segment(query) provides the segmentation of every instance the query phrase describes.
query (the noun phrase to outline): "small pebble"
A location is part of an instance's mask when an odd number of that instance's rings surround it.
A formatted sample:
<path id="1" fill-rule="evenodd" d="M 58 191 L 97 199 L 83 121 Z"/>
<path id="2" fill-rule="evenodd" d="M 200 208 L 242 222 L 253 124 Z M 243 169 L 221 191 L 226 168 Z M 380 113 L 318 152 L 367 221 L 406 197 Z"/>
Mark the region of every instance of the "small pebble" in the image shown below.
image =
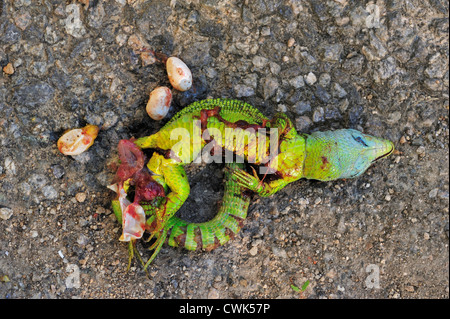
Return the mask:
<path id="1" fill-rule="evenodd" d="M 65 258 L 63 253 L 60 249 L 58 252 L 58 254 L 62 260 L 63 259 Z"/>
<path id="2" fill-rule="evenodd" d="M 266 100 L 270 98 L 275 95 L 277 90 L 278 90 L 279 84 L 277 79 L 273 77 L 267 77 L 263 79 L 262 78 L 261 82 L 263 90 L 263 95 Z"/>
<path id="3" fill-rule="evenodd" d="M 64 167 L 58 164 L 54 164 L 56 165 L 52 165 L 51 168 L 54 176 L 58 179 L 62 178 L 62 177 L 65 173 Z"/>
<path id="4" fill-rule="evenodd" d="M 74 289 L 80 288 L 81 284 L 80 275 L 80 270 L 78 266 L 74 264 L 68 264 L 66 268 L 66 272 L 70 274 L 65 279 L 66 288 L 71 289 L 76 288 Z"/>
<path id="5" fill-rule="evenodd" d="M 417 154 L 421 155 L 425 153 L 425 147 L 423 146 L 419 146 L 417 150 L 416 151 Z"/>
<path id="6" fill-rule="evenodd" d="M 307 130 L 312 124 L 311 118 L 310 120 L 309 117 L 305 116 L 301 116 L 297 118 L 295 122 L 296 129 L 300 132 Z"/>
<path id="7" fill-rule="evenodd" d="M 58 193 L 56 189 L 51 185 L 47 185 L 42 188 L 42 193 L 45 197 L 47 199 L 52 200 L 57 198 L 58 197 Z"/>
<path id="8" fill-rule="evenodd" d="M 105 130 L 106 130 L 114 126 L 117 122 L 119 118 L 118 117 L 115 113 L 111 111 L 108 111 L 103 114 L 103 122 L 102 129 Z"/>
<path id="9" fill-rule="evenodd" d="M 323 86 L 324 87 L 328 87 L 331 81 L 331 76 L 327 73 L 322 73 L 319 78 L 319 84 Z M 337 83 L 335 83 L 335 85 L 340 85 Z"/>
<path id="10" fill-rule="evenodd" d="M 268 63 L 268 59 L 264 57 L 260 56 L 255 56 L 252 60 L 253 65 L 258 69 L 262 69 Z"/>
<path id="11" fill-rule="evenodd" d="M 30 13 L 27 11 L 22 11 L 24 12 L 19 12 L 17 16 L 14 18 L 16 26 L 22 30 L 23 31 L 29 26 L 32 21 L 32 17 Z"/>
<path id="12" fill-rule="evenodd" d="M 76 38 L 80 38 L 85 35 L 86 31 L 81 18 L 80 9 L 78 5 L 74 3 L 73 4 L 67 5 L 65 9 L 67 17 L 64 21 L 66 32 Z"/>
<path id="13" fill-rule="evenodd" d="M 429 195 L 428 193 L 429 198 L 435 198 L 437 196 L 439 189 L 437 188 L 433 189 L 429 192 Z"/>
<path id="14" fill-rule="evenodd" d="M 4 220 L 8 220 L 11 217 L 13 213 L 12 209 L 5 207 L 1 208 L 0 209 L 0 218 Z"/>
<path id="15" fill-rule="evenodd" d="M 312 117 L 313 122 L 319 122 L 324 121 L 324 109 L 322 107 L 318 107 L 314 112 L 313 115 L 313 119 Z"/>
<path id="16" fill-rule="evenodd" d="M 208 299 L 219 299 L 220 296 L 217 290 L 213 288 L 208 292 Z"/>
<path id="17" fill-rule="evenodd" d="M 14 68 L 11 62 L 9 63 L 5 66 L 3 67 L 3 71 L 5 74 L 12 75 L 14 72 Z"/>
<path id="18" fill-rule="evenodd" d="M 262 27 L 260 34 L 263 36 L 269 36 L 271 33 L 270 27 L 266 26 Z"/>
<path id="19" fill-rule="evenodd" d="M 254 89 L 252 87 L 240 84 L 238 84 L 234 86 L 234 90 L 236 95 L 236 97 L 248 97 L 254 95 L 255 93 Z"/>
<path id="20" fill-rule="evenodd" d="M 16 175 L 16 167 L 14 162 L 11 158 L 7 157 L 5 160 L 5 166 L 6 172 L 7 174 L 13 176 L 11 175 Z"/>
<path id="21" fill-rule="evenodd" d="M 295 88 L 300 88 L 304 86 L 305 84 L 302 74 L 298 76 L 293 78 L 288 82 Z"/>
<path id="22" fill-rule="evenodd" d="M 405 290 L 409 292 L 414 292 L 415 288 L 414 290 L 414 286 L 407 286 L 406 285 Z"/>
<path id="23" fill-rule="evenodd" d="M 337 272 L 333 269 L 331 269 L 325 276 L 332 279 L 336 278 L 337 274 Z"/>
<path id="24" fill-rule="evenodd" d="M 290 47 L 294 46 L 295 42 L 295 39 L 294 38 L 290 38 L 288 41 L 287 46 Z"/>
<path id="25" fill-rule="evenodd" d="M 388 119 L 387 120 L 389 123 L 394 124 L 398 122 L 401 119 L 402 113 L 397 111 L 389 115 Z"/>
<path id="26" fill-rule="evenodd" d="M 253 246 L 250 250 L 249 252 L 251 256 L 256 256 L 258 252 L 258 250 L 257 246 Z"/>
<path id="27" fill-rule="evenodd" d="M 280 258 L 286 258 L 288 257 L 286 252 L 283 248 L 273 247 L 272 246 L 272 251 L 274 255 Z"/>
<path id="28" fill-rule="evenodd" d="M 85 201 L 86 199 L 86 193 L 82 192 L 79 193 L 78 192 L 75 196 L 75 199 L 79 202 L 81 203 Z"/>
<path id="29" fill-rule="evenodd" d="M 312 84 L 316 83 L 317 79 L 316 75 L 313 73 L 311 72 L 307 74 L 304 79 L 305 79 L 305 82 L 309 85 L 314 85 Z"/>
<path id="30" fill-rule="evenodd" d="M 86 246 L 89 242 L 89 238 L 83 234 L 79 234 L 79 235 L 77 239 L 77 243 L 81 246 Z"/>
<path id="31" fill-rule="evenodd" d="M 333 91 L 333 94 L 337 96 L 339 98 L 344 98 L 347 94 L 347 93 L 344 88 L 343 88 L 337 83 L 333 83 L 332 87 Z"/>

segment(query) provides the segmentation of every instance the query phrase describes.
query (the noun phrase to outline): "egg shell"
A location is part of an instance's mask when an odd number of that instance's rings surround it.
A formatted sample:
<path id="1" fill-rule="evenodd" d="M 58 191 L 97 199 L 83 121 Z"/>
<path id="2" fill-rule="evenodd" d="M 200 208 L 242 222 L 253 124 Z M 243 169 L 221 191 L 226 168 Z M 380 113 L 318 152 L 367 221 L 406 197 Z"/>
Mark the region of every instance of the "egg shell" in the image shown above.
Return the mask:
<path id="1" fill-rule="evenodd" d="M 166 65 L 167 73 L 171 84 L 174 88 L 180 91 L 186 91 L 190 89 L 192 85 L 192 74 L 190 70 L 187 66 L 183 61 L 176 57 L 171 57 L 167 60 Z"/>
<path id="2" fill-rule="evenodd" d="M 140 239 L 143 235 L 145 230 L 146 222 L 146 216 L 143 207 L 138 204 L 130 203 L 122 213 L 122 218 L 123 232 L 119 240 L 127 242 L 131 240 Z"/>
<path id="3" fill-rule="evenodd" d="M 65 155 L 78 155 L 82 153 L 88 149 L 93 143 L 98 134 L 99 130 L 98 126 L 90 124 L 82 128 L 79 128 L 66 131 L 57 141 L 57 146 L 61 153 Z"/>
<path id="4" fill-rule="evenodd" d="M 172 100 L 172 92 L 168 87 L 162 86 L 156 88 L 151 92 L 146 108 L 147 113 L 152 119 L 156 120 L 160 120 L 164 118 L 167 114 L 169 110 Z"/>

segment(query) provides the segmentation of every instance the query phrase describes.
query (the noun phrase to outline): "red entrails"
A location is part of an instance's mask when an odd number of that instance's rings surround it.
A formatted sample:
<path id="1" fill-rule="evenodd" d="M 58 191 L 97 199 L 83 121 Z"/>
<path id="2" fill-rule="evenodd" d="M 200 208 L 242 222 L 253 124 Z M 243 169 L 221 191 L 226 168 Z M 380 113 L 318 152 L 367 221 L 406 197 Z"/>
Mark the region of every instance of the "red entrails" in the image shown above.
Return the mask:
<path id="1" fill-rule="evenodd" d="M 120 140 L 118 148 L 119 156 L 121 163 L 116 173 L 116 182 L 122 183 L 131 178 L 130 184 L 135 185 L 135 192 L 134 203 L 138 203 L 141 201 L 150 201 L 159 196 L 165 196 L 164 189 L 159 183 L 154 180 L 150 172 L 144 167 L 145 161 L 145 156 L 141 149 L 129 140 Z"/>
<path id="2" fill-rule="evenodd" d="M 123 182 L 132 177 L 133 175 L 144 167 L 145 157 L 142 151 L 132 142 L 128 140 L 121 140 L 118 145 L 119 158 L 121 163 L 116 173 L 116 180 L 119 182 Z"/>
<path id="3" fill-rule="evenodd" d="M 154 180 L 150 172 L 146 170 L 140 170 L 134 175 L 133 180 L 135 187 L 135 194 L 134 203 L 138 203 L 141 201 L 149 201 L 153 200 L 156 196 L 165 196 L 164 189 L 159 183 Z"/>

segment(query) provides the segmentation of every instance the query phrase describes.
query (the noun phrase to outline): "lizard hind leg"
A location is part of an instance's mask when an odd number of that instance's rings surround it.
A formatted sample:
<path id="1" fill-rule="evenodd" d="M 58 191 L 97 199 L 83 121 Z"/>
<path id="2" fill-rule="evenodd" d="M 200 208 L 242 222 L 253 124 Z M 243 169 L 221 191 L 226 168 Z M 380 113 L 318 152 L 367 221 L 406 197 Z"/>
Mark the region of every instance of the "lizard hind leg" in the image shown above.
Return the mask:
<path id="1" fill-rule="evenodd" d="M 146 212 L 148 216 L 146 223 L 146 230 L 149 234 L 149 237 L 146 241 L 154 240 L 149 249 L 154 251 L 152 255 L 143 268 L 146 269 L 157 255 L 166 239 L 168 232 L 173 226 L 173 216 L 183 204 L 189 195 L 190 187 L 188 182 L 187 175 L 184 170 L 183 166 L 170 159 L 166 159 L 160 155 L 154 155 L 155 160 L 152 164 L 158 163 L 153 168 L 163 181 L 170 191 L 156 207 L 146 208 Z"/>
<path id="2" fill-rule="evenodd" d="M 158 232 L 162 230 L 170 219 L 179 209 L 185 202 L 190 192 L 190 187 L 185 170 L 184 170 L 183 166 L 171 159 L 162 159 L 161 166 L 161 172 L 167 185 L 170 190 L 161 204 L 155 211 L 156 221 L 156 226 L 152 232 Z"/>
<path id="3" fill-rule="evenodd" d="M 131 240 L 128 245 L 129 259 L 128 261 L 127 272 L 130 270 L 133 257 L 136 257 L 139 261 L 142 266 L 144 266 L 144 270 L 148 278 L 150 278 L 149 274 L 147 271 L 146 267 L 142 258 L 136 246 L 136 240 Z"/>
<path id="4" fill-rule="evenodd" d="M 144 266 L 144 271 L 147 271 L 147 268 L 158 254 L 167 236 L 168 230 L 167 228 L 164 228 L 159 235 L 159 236 L 157 239 L 149 249 L 149 250 L 153 250 L 152 256 L 149 259 Z"/>

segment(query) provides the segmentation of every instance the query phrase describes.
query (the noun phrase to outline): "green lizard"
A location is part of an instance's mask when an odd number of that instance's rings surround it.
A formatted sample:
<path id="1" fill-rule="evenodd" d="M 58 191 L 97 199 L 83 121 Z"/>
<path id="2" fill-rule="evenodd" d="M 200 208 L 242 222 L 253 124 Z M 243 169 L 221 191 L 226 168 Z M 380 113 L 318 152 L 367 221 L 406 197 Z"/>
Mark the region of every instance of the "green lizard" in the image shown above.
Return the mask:
<path id="1" fill-rule="evenodd" d="M 210 250 L 224 244 L 239 231 L 246 216 L 249 203 L 249 190 L 263 196 L 270 196 L 290 183 L 302 178 L 326 181 L 359 176 L 374 162 L 391 154 L 394 149 L 393 142 L 364 134 L 352 129 L 345 129 L 308 134 L 299 134 L 285 114 L 279 113 L 271 121 L 249 104 L 237 100 L 219 99 L 210 99 L 193 103 L 178 113 L 158 133 L 134 140 L 134 144 L 126 140 L 118 144 L 122 163 L 116 178 L 118 197 L 113 203 L 113 210 L 124 228 L 121 240 L 130 241 L 130 261 L 135 249 L 134 243 L 147 231 L 157 240 L 150 248 L 155 250 L 144 268 L 150 264 L 167 238 L 170 246 L 182 246 L 189 250 L 203 249 Z M 217 159 L 223 158 L 223 152 L 237 156 L 226 165 L 224 199 L 218 213 L 212 220 L 202 223 L 187 223 L 174 215 L 187 199 L 191 189 L 183 166 L 196 160 L 206 150 Z M 145 169 L 143 149 L 155 149 Z M 251 164 L 252 173 L 247 172 L 240 158 Z M 129 200 L 133 191 L 135 195 L 133 205 Z M 259 175 L 255 168 L 260 170 Z"/>

